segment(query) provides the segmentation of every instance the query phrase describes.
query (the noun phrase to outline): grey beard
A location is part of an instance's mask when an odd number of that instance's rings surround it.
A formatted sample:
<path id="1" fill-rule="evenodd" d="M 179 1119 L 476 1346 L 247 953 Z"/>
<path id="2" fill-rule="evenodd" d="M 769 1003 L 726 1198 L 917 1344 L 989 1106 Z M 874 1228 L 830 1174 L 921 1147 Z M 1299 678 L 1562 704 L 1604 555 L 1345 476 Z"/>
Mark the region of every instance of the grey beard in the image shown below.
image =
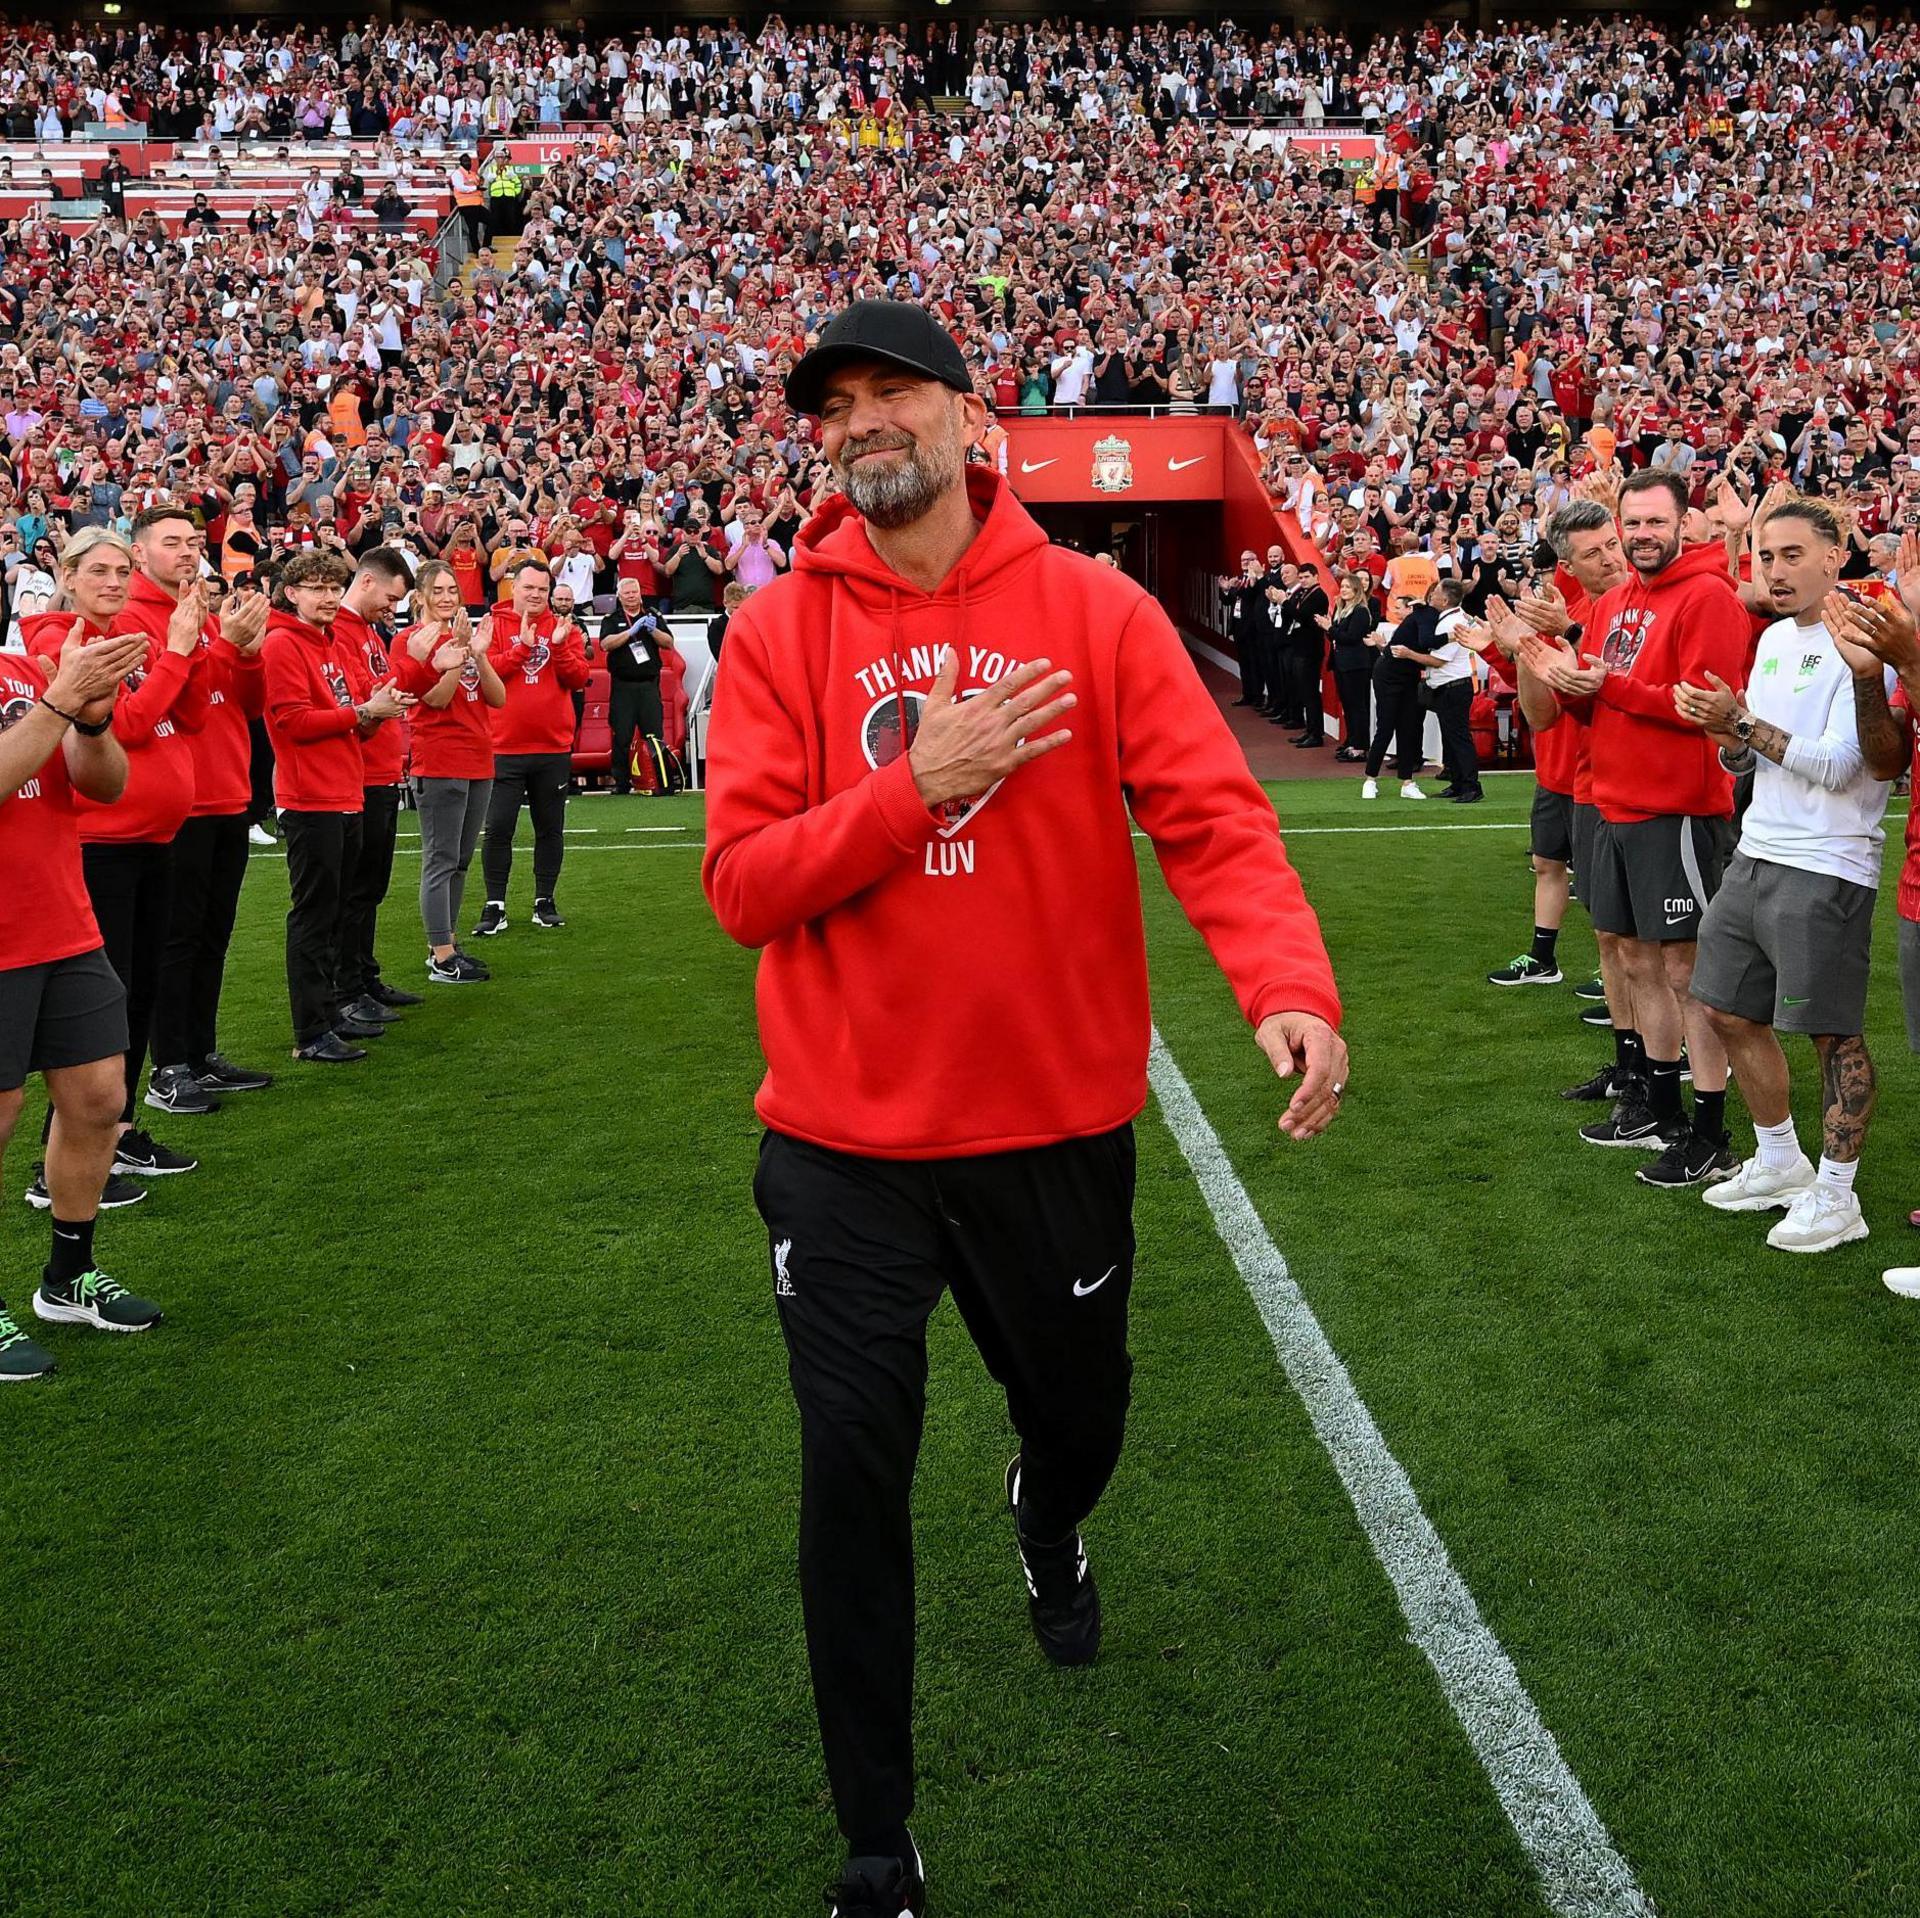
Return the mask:
<path id="1" fill-rule="evenodd" d="M 921 448 L 910 448 L 906 459 L 886 469 L 873 469 L 859 461 L 842 472 L 841 480 L 848 498 L 866 521 L 888 531 L 907 525 L 925 515 L 952 482 L 952 474 L 941 474 Z"/>

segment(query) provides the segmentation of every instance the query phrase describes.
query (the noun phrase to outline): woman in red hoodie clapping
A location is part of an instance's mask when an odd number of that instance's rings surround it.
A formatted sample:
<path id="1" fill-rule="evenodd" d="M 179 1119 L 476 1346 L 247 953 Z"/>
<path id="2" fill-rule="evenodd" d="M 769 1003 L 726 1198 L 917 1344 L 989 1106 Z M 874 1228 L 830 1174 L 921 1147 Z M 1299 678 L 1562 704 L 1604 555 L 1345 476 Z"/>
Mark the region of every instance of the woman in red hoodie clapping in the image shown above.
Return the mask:
<path id="1" fill-rule="evenodd" d="M 331 629 L 352 571 L 347 562 L 326 552 L 296 555 L 283 570 L 275 589 L 265 648 L 266 718 L 275 753 L 276 804 L 287 848 L 291 901 L 287 922 L 286 964 L 297 1060 L 341 1064 L 366 1057 L 362 1041 L 382 1032 L 342 1017 L 341 1006 L 348 996 L 340 936 L 343 879 L 357 860 L 363 798 L 361 741 L 414 703 L 389 680 L 373 687 L 358 649 L 336 640 Z"/>

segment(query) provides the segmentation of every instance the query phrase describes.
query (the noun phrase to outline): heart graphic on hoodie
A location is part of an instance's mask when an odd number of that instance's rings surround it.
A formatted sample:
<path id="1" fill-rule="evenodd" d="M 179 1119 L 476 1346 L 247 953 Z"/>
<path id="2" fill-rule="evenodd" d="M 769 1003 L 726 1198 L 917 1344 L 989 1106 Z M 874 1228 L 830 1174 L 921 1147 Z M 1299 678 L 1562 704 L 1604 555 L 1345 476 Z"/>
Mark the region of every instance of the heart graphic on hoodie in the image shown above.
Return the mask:
<path id="1" fill-rule="evenodd" d="M 909 748 L 917 732 L 927 695 L 910 689 L 887 694 L 874 702 L 862 723 L 862 751 L 874 771 L 890 764 Z M 1005 780 L 997 781 L 978 796 L 944 803 L 939 812 L 948 823 L 939 828 L 939 836 L 947 840 L 962 830 L 993 797 Z M 965 699 L 984 689 L 976 687 L 959 695 Z"/>

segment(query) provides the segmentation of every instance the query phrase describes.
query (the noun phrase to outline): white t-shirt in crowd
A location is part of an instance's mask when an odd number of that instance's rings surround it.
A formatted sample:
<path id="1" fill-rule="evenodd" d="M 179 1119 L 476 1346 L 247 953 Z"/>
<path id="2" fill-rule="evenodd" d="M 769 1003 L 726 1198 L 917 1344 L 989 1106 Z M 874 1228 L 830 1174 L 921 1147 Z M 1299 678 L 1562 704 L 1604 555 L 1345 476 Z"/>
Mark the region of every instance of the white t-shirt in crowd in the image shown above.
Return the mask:
<path id="1" fill-rule="evenodd" d="M 1753 858 L 1877 888 L 1881 876 L 1884 815 L 1891 787 L 1867 773 L 1858 737 L 1851 672 L 1822 621 L 1802 626 L 1789 617 L 1769 625 L 1760 639 L 1745 699 L 1749 712 L 1792 736 L 1782 763 L 1757 754 L 1753 798 L 1744 819 L 1738 849 Z"/>

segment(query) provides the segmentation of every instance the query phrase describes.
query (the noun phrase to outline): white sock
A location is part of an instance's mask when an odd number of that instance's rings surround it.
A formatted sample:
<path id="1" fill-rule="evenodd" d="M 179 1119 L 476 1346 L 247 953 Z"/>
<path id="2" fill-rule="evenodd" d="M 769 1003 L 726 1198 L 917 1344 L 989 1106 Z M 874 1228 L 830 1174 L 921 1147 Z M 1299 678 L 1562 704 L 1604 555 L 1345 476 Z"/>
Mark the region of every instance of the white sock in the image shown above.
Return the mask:
<path id="1" fill-rule="evenodd" d="M 1794 1123 L 1791 1116 L 1776 1126 L 1755 1125 L 1757 1156 L 1762 1167 L 1771 1170 L 1784 1170 L 1792 1166 L 1801 1155 Z"/>
<path id="2" fill-rule="evenodd" d="M 1823 1154 L 1819 1162 L 1818 1173 L 1818 1184 L 1838 1194 L 1852 1194 L 1858 1162 L 1838 1162 Z"/>

